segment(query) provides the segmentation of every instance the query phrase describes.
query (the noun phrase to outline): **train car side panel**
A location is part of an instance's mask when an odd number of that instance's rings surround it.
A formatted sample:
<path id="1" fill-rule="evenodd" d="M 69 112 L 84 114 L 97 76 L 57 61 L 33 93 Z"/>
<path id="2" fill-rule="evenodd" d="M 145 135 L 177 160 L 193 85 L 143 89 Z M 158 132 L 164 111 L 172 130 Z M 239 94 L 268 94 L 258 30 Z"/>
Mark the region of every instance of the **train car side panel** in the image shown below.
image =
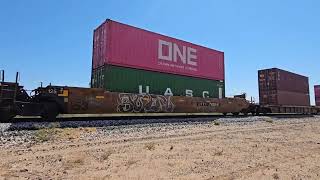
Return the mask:
<path id="1" fill-rule="evenodd" d="M 64 97 L 67 108 L 67 113 L 72 114 L 88 114 L 121 113 L 238 113 L 247 108 L 251 105 L 244 99 L 238 98 L 225 98 L 221 99 L 215 98 L 188 97 L 178 96 L 169 96 L 146 94 L 139 94 L 121 93 L 109 92 L 96 88 L 88 89 L 90 88 L 74 88 L 64 87 L 69 93 L 68 97 Z"/>

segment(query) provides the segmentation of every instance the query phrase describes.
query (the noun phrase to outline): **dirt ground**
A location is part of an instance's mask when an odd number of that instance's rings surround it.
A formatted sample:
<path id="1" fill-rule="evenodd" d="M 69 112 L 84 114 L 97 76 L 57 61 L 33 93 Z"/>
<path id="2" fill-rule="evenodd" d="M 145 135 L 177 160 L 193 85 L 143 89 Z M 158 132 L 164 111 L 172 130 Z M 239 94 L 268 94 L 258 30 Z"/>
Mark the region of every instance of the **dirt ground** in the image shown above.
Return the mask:
<path id="1" fill-rule="evenodd" d="M 144 180 L 157 179 L 282 179 L 320 179 L 320 118 L 276 121 L 269 120 L 252 123 L 232 124 L 205 123 L 197 126 L 192 125 L 177 129 L 173 128 L 153 132 L 148 135 L 141 135 L 141 131 L 118 135 L 105 135 L 98 138 L 82 138 L 94 136 L 98 131 L 94 128 L 61 129 L 49 130 L 40 133 L 48 133 L 36 136 L 41 138 L 49 133 L 52 137 L 48 138 L 29 146 L 23 146 L 23 144 L 0 149 L 0 179 L 139 179 Z M 142 131 L 148 131 L 147 127 Z"/>

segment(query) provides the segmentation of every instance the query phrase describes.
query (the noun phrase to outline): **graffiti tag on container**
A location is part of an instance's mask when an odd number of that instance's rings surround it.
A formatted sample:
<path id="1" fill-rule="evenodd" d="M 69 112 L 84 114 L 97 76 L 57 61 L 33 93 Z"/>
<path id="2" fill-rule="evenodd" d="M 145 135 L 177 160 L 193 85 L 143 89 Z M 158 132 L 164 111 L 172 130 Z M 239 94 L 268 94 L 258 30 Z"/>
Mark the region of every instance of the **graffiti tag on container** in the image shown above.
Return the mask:
<path id="1" fill-rule="evenodd" d="M 120 93 L 118 97 L 118 102 L 117 111 L 120 112 L 173 112 L 175 106 L 171 100 L 171 96 L 154 95 L 144 94 L 146 95 L 140 94 L 136 94 Z"/>

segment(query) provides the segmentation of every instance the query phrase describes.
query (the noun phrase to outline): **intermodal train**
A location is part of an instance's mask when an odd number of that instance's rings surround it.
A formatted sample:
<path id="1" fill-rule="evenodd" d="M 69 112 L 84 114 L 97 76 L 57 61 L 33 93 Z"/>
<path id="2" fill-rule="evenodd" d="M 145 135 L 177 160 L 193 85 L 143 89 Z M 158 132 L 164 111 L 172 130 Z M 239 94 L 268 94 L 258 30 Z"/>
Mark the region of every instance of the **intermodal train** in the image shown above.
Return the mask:
<path id="1" fill-rule="evenodd" d="M 263 105 L 253 104 L 246 100 L 244 95 L 236 96 L 232 98 L 208 98 L 198 97 L 176 96 L 170 96 L 147 94 L 119 93 L 106 91 L 100 88 L 86 88 L 62 86 L 54 86 L 50 85 L 46 87 L 39 87 L 33 91 L 31 96 L 24 90 L 23 86 L 20 86 L 16 77 L 16 82 L 7 82 L 2 79 L 0 86 L 0 118 L 1 122 L 6 122 L 18 115 L 25 116 L 41 116 L 43 120 L 54 121 L 58 114 L 101 114 L 124 113 L 158 113 L 168 113 L 168 115 L 176 113 L 220 113 L 225 115 L 229 114 L 236 115 L 248 115 L 249 113 L 253 115 L 273 113 L 315 114 L 320 113 L 320 107 L 310 106 L 299 106 Z"/>
<path id="2" fill-rule="evenodd" d="M 93 48 L 91 82 L 91 88 L 56 86 L 38 87 L 29 94 L 18 82 L 18 77 L 15 82 L 5 82 L 3 70 L 0 87 L 0 121 L 8 121 L 17 115 L 28 116 L 40 116 L 46 120 L 54 120 L 58 114 L 95 114 L 130 113 L 165 113 L 169 115 L 173 113 L 216 113 L 237 115 L 279 113 L 319 114 L 319 107 L 310 106 L 309 87 L 308 78 L 303 76 L 277 69 L 259 71 L 259 93 L 260 104 L 255 104 L 247 101 L 244 94 L 230 98 L 225 98 L 225 73 L 224 52 L 212 49 L 174 38 L 110 20 L 106 20 L 93 32 Z"/>

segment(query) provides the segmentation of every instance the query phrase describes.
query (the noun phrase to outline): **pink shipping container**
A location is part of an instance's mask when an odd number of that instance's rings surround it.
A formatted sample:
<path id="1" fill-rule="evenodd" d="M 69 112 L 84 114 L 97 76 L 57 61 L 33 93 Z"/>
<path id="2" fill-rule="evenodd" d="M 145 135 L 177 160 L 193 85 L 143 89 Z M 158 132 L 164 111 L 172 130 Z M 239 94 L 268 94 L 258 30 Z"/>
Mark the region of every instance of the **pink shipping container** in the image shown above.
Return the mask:
<path id="1" fill-rule="evenodd" d="M 94 32 L 93 51 L 93 62 L 92 67 L 95 69 L 107 64 L 125 67 L 161 72 L 182 75 L 214 80 L 224 80 L 224 53 L 216 50 L 211 49 L 173 38 L 134 27 L 110 20 L 106 20 L 103 24 L 98 27 Z"/>
<path id="2" fill-rule="evenodd" d="M 315 87 L 314 85 L 315 97 L 316 106 L 320 106 L 320 85 L 316 85 Z"/>

